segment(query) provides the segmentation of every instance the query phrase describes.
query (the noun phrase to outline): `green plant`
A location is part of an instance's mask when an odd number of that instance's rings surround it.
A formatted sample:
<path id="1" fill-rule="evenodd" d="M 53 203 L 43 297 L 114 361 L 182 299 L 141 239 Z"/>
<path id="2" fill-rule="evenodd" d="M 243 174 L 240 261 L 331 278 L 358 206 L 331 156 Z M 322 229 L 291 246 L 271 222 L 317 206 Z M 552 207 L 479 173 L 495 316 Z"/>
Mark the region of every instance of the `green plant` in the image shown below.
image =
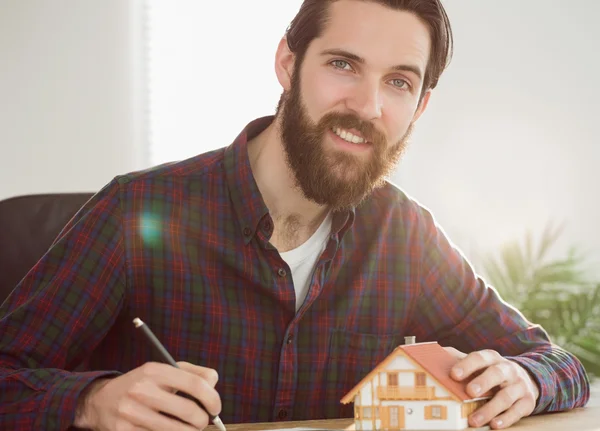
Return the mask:
<path id="1" fill-rule="evenodd" d="M 548 259 L 548 252 L 562 233 L 563 227 L 556 228 L 549 224 L 545 229 L 537 247 L 535 247 L 532 233 L 528 232 L 522 245 L 517 241 L 508 242 L 502 247 L 498 256 L 488 255 L 482 263 L 487 279 L 499 292 L 504 300 L 517 308 L 532 322 L 542 325 L 554 342 L 577 356 L 591 376 L 600 377 L 600 283 L 591 283 L 583 277 L 584 258 L 572 248 L 564 258 Z"/>

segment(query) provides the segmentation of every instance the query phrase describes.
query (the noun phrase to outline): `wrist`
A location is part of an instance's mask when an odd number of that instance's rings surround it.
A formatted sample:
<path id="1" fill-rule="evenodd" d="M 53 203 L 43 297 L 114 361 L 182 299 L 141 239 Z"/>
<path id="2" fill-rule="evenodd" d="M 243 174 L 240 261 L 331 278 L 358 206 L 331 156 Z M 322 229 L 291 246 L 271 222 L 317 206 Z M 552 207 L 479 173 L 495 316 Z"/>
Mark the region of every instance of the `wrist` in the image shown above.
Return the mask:
<path id="1" fill-rule="evenodd" d="M 537 404 L 540 394 L 540 389 L 538 384 L 531 371 L 527 368 L 520 364 L 518 364 L 520 367 L 524 372 L 524 374 L 528 380 L 529 384 L 529 388 L 530 388 L 533 394 L 534 398 Z"/>
<path id="2" fill-rule="evenodd" d="M 95 428 L 97 420 L 97 416 L 95 410 L 95 402 L 98 392 L 111 380 L 107 378 L 102 378 L 92 382 L 80 395 L 73 425 L 78 428 L 91 429 Z"/>
<path id="3" fill-rule="evenodd" d="M 535 401 L 537 402 L 539 398 L 540 394 L 540 389 L 535 379 L 528 373 L 527 375 L 530 381 L 534 395 Z"/>

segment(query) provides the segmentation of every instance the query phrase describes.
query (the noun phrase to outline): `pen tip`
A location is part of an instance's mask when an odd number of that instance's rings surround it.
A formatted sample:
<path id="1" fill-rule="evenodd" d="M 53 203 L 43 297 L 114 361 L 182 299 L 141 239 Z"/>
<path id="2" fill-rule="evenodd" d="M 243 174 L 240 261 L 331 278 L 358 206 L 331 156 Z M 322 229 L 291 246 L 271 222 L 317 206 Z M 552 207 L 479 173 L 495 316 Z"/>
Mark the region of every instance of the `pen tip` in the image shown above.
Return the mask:
<path id="1" fill-rule="evenodd" d="M 138 328 L 144 324 L 142 320 L 136 317 L 133 321 L 134 324 L 136 328 Z"/>
<path id="2" fill-rule="evenodd" d="M 216 416 L 213 420 L 213 424 L 217 426 L 217 428 L 221 431 L 226 431 L 226 429 L 224 425 L 219 416 Z"/>

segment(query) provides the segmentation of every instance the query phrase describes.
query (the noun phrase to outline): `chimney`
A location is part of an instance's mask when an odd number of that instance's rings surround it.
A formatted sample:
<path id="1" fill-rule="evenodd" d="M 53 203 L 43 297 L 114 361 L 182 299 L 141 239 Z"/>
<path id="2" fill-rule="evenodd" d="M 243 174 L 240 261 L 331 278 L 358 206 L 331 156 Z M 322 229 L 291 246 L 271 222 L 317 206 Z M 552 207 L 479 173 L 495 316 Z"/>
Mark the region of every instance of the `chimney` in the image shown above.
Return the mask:
<path id="1" fill-rule="evenodd" d="M 415 336 L 405 336 L 405 345 L 415 344 L 416 343 Z"/>

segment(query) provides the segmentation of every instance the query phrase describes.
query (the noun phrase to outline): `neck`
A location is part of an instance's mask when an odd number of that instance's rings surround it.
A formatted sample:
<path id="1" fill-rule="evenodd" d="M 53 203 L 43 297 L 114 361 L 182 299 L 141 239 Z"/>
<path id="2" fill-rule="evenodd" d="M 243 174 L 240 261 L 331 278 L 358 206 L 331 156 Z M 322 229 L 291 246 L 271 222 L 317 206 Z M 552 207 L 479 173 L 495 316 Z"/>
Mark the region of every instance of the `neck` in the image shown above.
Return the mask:
<path id="1" fill-rule="evenodd" d="M 248 155 L 255 180 L 275 225 L 275 234 L 284 231 L 284 226 L 293 220 L 294 231 L 299 232 L 295 241 L 287 244 L 286 248 L 293 246 L 303 238 L 313 233 L 325 218 L 328 212 L 328 207 L 320 205 L 307 199 L 295 185 L 295 178 L 286 161 L 285 152 L 279 131 L 279 122 L 277 117 L 270 126 L 248 143 Z"/>

